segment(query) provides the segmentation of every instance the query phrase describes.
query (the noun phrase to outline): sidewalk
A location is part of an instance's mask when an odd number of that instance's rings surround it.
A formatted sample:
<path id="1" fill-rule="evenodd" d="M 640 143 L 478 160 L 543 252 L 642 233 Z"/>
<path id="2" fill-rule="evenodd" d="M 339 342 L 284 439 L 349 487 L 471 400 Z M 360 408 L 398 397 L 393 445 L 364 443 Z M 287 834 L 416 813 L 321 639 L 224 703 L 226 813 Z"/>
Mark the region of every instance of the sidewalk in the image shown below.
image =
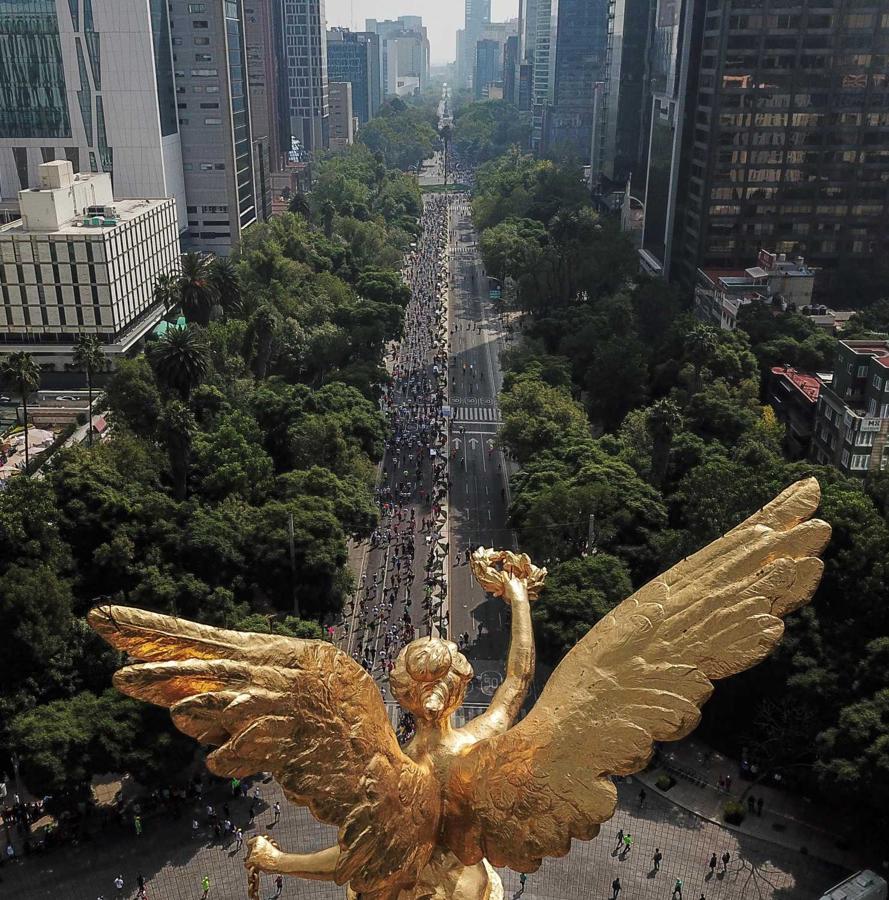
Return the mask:
<path id="1" fill-rule="evenodd" d="M 852 835 L 850 826 L 831 818 L 826 810 L 820 809 L 806 799 L 769 785 L 766 780 L 758 783 L 740 778 L 738 762 L 712 750 L 702 743 L 689 739 L 680 742 L 664 744 L 658 757 L 647 770 L 634 776 L 645 788 L 694 813 L 729 830 L 752 836 L 854 870 L 867 864 Z M 747 798 L 763 799 L 762 816 L 748 811 L 740 827 L 726 823 L 722 815 L 724 804 L 729 800 L 739 801 L 747 810 Z M 657 779 L 666 773 L 677 782 L 667 792 L 656 788 Z M 719 781 L 727 775 L 731 777 L 730 790 L 720 788 Z"/>

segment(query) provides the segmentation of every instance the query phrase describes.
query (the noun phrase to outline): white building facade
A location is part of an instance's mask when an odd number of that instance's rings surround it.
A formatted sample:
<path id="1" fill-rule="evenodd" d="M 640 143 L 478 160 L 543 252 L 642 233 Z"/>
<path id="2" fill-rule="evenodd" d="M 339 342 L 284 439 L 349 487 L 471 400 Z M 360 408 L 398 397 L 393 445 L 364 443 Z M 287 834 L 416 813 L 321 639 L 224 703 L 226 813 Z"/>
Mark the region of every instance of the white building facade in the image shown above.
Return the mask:
<path id="1" fill-rule="evenodd" d="M 167 0 L 27 0 L 0 0 L 0 208 L 8 217 L 16 213 L 17 193 L 36 181 L 38 165 L 54 159 L 69 159 L 75 171 L 111 173 L 117 198 L 176 197 L 181 221 L 185 223 L 185 193 L 172 64 Z"/>
<path id="2" fill-rule="evenodd" d="M 75 175 L 69 161 L 56 161 L 38 166 L 39 188 L 19 193 L 22 219 L 0 227 L 0 353 L 27 350 L 44 367 L 62 370 L 71 364 L 76 340 L 80 334 L 97 334 L 109 358 L 124 354 L 154 326 L 165 311 L 153 299 L 153 287 L 159 274 L 176 272 L 179 264 L 179 229 L 174 199 L 114 199 L 110 176 L 104 173 Z"/>

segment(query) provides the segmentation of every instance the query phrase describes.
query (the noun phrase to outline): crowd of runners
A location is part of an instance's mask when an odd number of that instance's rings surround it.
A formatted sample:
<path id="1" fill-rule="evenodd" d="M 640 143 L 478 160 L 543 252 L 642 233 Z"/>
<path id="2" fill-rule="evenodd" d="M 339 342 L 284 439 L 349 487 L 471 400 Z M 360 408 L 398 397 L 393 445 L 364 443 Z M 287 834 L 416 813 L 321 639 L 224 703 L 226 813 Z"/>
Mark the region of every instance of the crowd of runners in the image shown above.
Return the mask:
<path id="1" fill-rule="evenodd" d="M 406 310 L 402 340 L 392 348 L 387 363 L 392 379 L 382 392 L 381 407 L 388 424 L 386 449 L 376 494 L 381 520 L 370 538 L 366 565 L 354 595 L 346 605 L 336 633 L 340 643 L 376 678 L 386 679 L 400 650 L 418 635 L 448 634 L 446 563 L 448 550 L 446 527 L 449 481 L 447 448 L 448 432 L 444 411 L 447 401 L 448 375 L 448 258 L 448 199 L 440 194 L 426 198 L 418 242 L 405 259 L 404 276 L 412 295 Z"/>

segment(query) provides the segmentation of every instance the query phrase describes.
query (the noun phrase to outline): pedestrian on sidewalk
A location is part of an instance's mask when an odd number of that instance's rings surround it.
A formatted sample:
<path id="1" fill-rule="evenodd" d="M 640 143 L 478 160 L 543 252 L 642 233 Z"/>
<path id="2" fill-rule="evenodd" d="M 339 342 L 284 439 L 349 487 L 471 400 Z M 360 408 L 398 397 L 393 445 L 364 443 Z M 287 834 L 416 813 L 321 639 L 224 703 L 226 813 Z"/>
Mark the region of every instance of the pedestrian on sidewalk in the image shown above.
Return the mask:
<path id="1" fill-rule="evenodd" d="M 235 851 L 239 851 L 243 845 L 243 833 L 242 828 L 238 827 L 235 835 L 236 841 Z M 715 860 L 715 853 L 714 858 Z"/>
<path id="2" fill-rule="evenodd" d="M 721 858 L 723 868 L 722 869 L 723 873 L 727 871 L 727 866 L 730 860 L 731 856 L 729 852 L 725 851 Z"/>
<path id="3" fill-rule="evenodd" d="M 527 877 L 526 873 L 522 872 L 519 877 L 521 891 L 523 894 L 526 885 Z"/>
<path id="4" fill-rule="evenodd" d="M 192 833 L 193 839 L 198 837 L 199 830 L 200 827 L 197 818 L 193 818 L 192 823 Z"/>
<path id="5" fill-rule="evenodd" d="M 630 833 L 626 833 L 623 838 L 624 848 L 621 857 L 624 858 L 627 856 L 630 851 L 633 842 L 633 838 Z"/>
<path id="6" fill-rule="evenodd" d="M 114 884 L 116 891 L 116 897 L 123 897 L 124 885 L 124 880 L 122 874 L 118 874 L 114 880 Z"/>
<path id="7" fill-rule="evenodd" d="M 203 891 L 201 900 L 207 900 L 209 895 L 210 887 L 210 881 L 209 876 L 205 874 L 202 878 L 201 885 Z"/>
<path id="8" fill-rule="evenodd" d="M 682 887 L 683 883 L 681 879 L 676 879 L 674 886 L 672 898 L 675 900 L 682 900 Z"/>
<path id="9" fill-rule="evenodd" d="M 659 871 L 661 861 L 663 856 L 659 848 L 656 848 L 655 852 L 653 856 L 654 871 L 655 873 Z"/>
<path id="10" fill-rule="evenodd" d="M 622 828 L 618 832 L 616 837 L 617 841 L 617 848 L 622 847 L 624 839 L 624 832 Z"/>
<path id="11" fill-rule="evenodd" d="M 283 876 L 279 874 L 275 880 L 275 887 L 276 889 L 274 894 L 272 900 L 276 900 L 280 897 L 283 890 L 283 885 L 284 883 Z"/>
<path id="12" fill-rule="evenodd" d="M 274 823 L 276 824 L 280 821 L 281 807 L 280 802 L 276 801 L 273 806 L 274 814 Z"/>
<path id="13" fill-rule="evenodd" d="M 143 830 L 141 816 L 137 815 L 134 818 L 134 823 L 135 833 L 137 837 L 141 835 Z"/>
<path id="14" fill-rule="evenodd" d="M 621 883 L 619 877 L 616 877 L 612 883 L 612 900 L 618 900 L 618 896 L 622 888 Z"/>
<path id="15" fill-rule="evenodd" d="M 712 876 L 715 872 L 716 867 L 718 862 L 716 853 L 714 851 L 709 862 L 710 875 Z"/>
<path id="16" fill-rule="evenodd" d="M 640 808 L 644 808 L 647 795 L 645 789 L 641 788 L 639 794 L 639 802 Z"/>

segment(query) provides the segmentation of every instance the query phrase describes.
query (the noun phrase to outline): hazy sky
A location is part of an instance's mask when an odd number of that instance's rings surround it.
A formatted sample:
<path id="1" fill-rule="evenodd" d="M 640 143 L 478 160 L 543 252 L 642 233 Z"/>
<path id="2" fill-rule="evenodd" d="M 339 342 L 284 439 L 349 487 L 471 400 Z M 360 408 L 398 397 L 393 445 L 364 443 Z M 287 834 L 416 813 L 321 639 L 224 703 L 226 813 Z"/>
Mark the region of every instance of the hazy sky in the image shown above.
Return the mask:
<path id="1" fill-rule="evenodd" d="M 436 63 L 455 60 L 456 30 L 463 26 L 464 10 L 464 0 L 326 0 L 326 10 L 328 26 L 345 26 L 357 30 L 363 30 L 366 18 L 393 19 L 401 15 L 421 15 L 429 35 L 432 62 Z M 518 16 L 518 0 L 492 0 L 492 18 L 497 22 Z"/>

